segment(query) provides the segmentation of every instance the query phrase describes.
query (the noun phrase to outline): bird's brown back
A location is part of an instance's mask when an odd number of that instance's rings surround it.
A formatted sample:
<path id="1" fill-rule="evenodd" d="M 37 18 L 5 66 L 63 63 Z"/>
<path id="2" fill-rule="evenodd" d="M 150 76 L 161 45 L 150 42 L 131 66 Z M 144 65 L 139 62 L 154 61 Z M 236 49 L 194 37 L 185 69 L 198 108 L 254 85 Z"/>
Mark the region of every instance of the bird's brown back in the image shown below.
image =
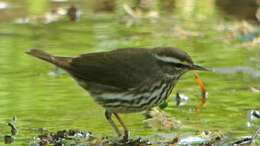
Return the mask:
<path id="1" fill-rule="evenodd" d="M 157 66 L 156 61 L 151 54 L 150 50 L 144 49 L 132 49 L 120 49 L 109 52 L 94 53 L 86 54 L 80 56 L 72 59 L 70 66 L 68 70 L 73 76 L 88 83 L 93 83 L 112 87 L 124 90 L 136 87 L 147 81 L 152 81 L 158 78 L 156 72 L 160 71 L 159 66 Z"/>

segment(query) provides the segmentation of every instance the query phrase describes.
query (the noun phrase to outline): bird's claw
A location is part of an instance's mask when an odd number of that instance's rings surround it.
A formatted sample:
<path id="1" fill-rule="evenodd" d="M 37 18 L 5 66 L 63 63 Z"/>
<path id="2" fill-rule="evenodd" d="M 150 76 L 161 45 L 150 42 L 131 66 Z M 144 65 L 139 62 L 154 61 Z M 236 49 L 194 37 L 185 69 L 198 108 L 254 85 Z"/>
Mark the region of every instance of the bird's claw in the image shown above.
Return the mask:
<path id="1" fill-rule="evenodd" d="M 123 143 L 127 143 L 129 141 L 128 136 L 129 135 L 122 135 L 124 136 L 120 136 L 120 140 L 119 141 Z"/>
<path id="2" fill-rule="evenodd" d="M 129 141 L 128 140 L 128 135 L 124 135 L 122 140 L 125 142 Z"/>

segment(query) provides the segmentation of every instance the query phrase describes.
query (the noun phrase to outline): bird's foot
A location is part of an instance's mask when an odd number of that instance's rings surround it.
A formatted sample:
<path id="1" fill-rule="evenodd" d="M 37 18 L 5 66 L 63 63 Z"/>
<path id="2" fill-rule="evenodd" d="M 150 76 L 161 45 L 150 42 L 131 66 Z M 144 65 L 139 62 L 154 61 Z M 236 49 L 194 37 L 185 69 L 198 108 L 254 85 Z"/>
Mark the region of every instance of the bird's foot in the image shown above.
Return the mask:
<path id="1" fill-rule="evenodd" d="M 122 138 L 123 143 L 124 142 L 128 142 L 129 141 L 128 136 L 129 135 L 124 135 Z"/>
<path id="2" fill-rule="evenodd" d="M 119 137 L 119 141 L 120 143 L 124 143 L 125 144 L 129 142 L 130 140 L 128 136 L 129 135 L 123 135 Z"/>
<path id="3" fill-rule="evenodd" d="M 122 143 L 127 143 L 129 141 L 128 136 L 123 135 L 123 136 L 120 137 L 119 141 Z"/>

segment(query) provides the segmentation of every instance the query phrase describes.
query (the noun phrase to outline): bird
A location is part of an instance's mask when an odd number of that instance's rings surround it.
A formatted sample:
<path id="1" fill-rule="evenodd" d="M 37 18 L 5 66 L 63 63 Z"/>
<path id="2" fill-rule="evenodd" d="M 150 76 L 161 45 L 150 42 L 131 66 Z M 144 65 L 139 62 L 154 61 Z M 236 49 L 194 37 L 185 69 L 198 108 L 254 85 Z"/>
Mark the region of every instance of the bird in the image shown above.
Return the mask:
<path id="1" fill-rule="evenodd" d="M 129 134 L 130 132 L 118 114 L 138 112 L 149 110 L 167 99 L 177 82 L 184 73 L 194 70 L 203 71 L 207 71 L 208 69 L 193 63 L 192 59 L 184 50 L 173 47 L 156 47 L 152 48 L 121 48 L 108 51 L 87 53 L 74 57 L 68 57 L 52 55 L 44 51 L 37 49 L 31 49 L 25 53 L 48 62 L 64 70 L 84 89 L 89 92 L 94 101 L 105 109 L 105 117 L 119 137 L 122 137 L 123 140 L 128 140 Z M 123 129 L 121 132 L 116 125 L 112 117 L 114 115 Z"/>

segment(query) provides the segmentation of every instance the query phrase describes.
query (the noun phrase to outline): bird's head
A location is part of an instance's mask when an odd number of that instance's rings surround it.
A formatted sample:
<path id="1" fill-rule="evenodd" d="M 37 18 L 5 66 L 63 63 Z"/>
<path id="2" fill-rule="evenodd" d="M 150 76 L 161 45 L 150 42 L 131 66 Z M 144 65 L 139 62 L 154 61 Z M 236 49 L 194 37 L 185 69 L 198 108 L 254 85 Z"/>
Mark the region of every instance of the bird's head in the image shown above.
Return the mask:
<path id="1" fill-rule="evenodd" d="M 155 48 L 153 51 L 153 55 L 162 68 L 163 72 L 164 72 L 171 75 L 177 75 L 179 76 L 188 71 L 194 70 L 207 71 L 207 69 L 201 66 L 194 64 L 191 58 L 187 53 L 182 50 L 175 48 L 167 47 L 169 48 Z"/>

